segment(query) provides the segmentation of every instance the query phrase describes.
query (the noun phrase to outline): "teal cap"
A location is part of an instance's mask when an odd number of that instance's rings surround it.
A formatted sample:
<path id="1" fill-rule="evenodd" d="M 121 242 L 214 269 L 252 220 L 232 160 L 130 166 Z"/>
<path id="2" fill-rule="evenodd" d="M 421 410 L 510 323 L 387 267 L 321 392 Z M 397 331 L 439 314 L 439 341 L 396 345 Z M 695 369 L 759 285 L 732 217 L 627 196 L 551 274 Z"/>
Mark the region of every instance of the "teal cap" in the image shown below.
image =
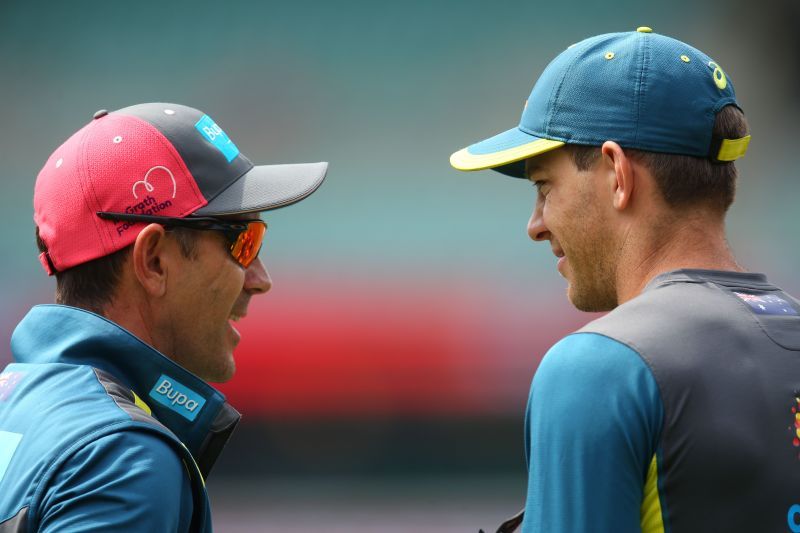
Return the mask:
<path id="1" fill-rule="evenodd" d="M 732 161 L 744 155 L 750 136 L 739 139 L 711 139 L 716 113 L 726 105 L 738 105 L 732 81 L 714 60 L 696 48 L 675 39 L 654 33 L 648 27 L 639 27 L 636 31 L 607 34 L 591 37 L 571 46 L 556 57 L 545 69 L 536 83 L 527 101 L 518 126 L 454 153 L 450 159 L 451 165 L 458 170 L 478 170 L 490 168 L 515 177 L 524 177 L 524 160 L 567 144 L 600 146 L 607 140 L 615 141 L 624 148 L 706 157 L 718 162 Z"/>

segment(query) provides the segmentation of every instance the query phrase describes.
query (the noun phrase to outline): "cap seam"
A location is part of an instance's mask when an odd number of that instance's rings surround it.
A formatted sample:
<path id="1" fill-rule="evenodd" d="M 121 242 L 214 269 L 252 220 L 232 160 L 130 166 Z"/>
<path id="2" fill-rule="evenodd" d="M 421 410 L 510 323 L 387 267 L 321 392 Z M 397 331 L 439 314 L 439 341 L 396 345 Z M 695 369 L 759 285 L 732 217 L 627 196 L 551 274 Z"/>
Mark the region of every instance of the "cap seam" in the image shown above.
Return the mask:
<path id="1" fill-rule="evenodd" d="M 733 105 L 739 109 L 743 114 L 744 111 L 738 104 L 734 96 L 727 96 L 717 101 L 712 110 L 712 114 L 715 116 L 722 108 L 728 105 Z"/>
<path id="2" fill-rule="evenodd" d="M 242 154 L 239 156 L 244 159 L 250 163 L 250 167 L 245 170 L 238 176 L 231 180 L 231 182 L 224 187 L 211 197 L 209 198 L 203 198 L 206 200 L 206 204 L 200 207 L 204 207 L 208 205 L 215 199 L 241 179 L 248 173 L 254 169 L 257 165 L 253 164 L 251 160 Z"/>
<path id="3" fill-rule="evenodd" d="M 635 101 L 635 110 L 636 116 L 635 120 L 634 143 L 638 146 L 640 135 L 640 121 L 642 113 L 642 107 L 646 98 L 646 85 L 645 81 L 647 76 L 650 57 L 649 42 L 646 33 L 636 32 L 641 42 L 640 49 L 642 56 L 641 66 L 639 70 Z"/>
<path id="4" fill-rule="evenodd" d="M 531 132 L 533 131 L 527 129 L 520 126 L 519 129 L 524 132 L 535 137 L 540 140 L 544 140 L 557 141 L 562 142 L 566 144 L 586 144 L 589 142 L 595 142 L 581 139 L 569 138 L 563 136 L 557 135 L 544 135 L 537 133 Z M 603 143 L 600 143 L 595 145 L 598 146 Z M 574 142 L 577 140 L 578 142 Z"/>
<path id="5" fill-rule="evenodd" d="M 84 148 L 85 142 L 81 146 L 84 151 L 83 157 L 86 159 L 86 185 L 91 194 L 94 204 L 91 210 L 90 215 L 94 221 L 100 235 L 104 253 L 102 257 L 112 252 L 109 251 L 113 249 L 113 239 L 110 238 L 110 232 L 107 231 L 107 227 L 99 222 L 95 214 L 97 211 L 101 210 L 100 203 L 92 183 L 91 178 L 87 175 L 90 173 L 88 163 L 88 155 Z M 89 131 L 95 126 L 93 125 L 89 128 L 87 128 L 86 137 L 88 137 Z"/>
<path id="6" fill-rule="evenodd" d="M 88 163 L 88 150 L 85 148 L 91 131 L 95 126 L 93 121 L 85 131 L 79 145 L 79 162 L 78 166 L 79 182 L 85 203 L 88 204 L 89 198 L 87 192 L 87 188 L 91 193 L 91 195 L 94 199 L 97 205 L 97 201 L 95 195 L 90 183 L 90 173 Z M 96 257 L 102 257 L 108 254 L 110 248 L 105 239 L 106 236 L 98 218 L 94 214 L 96 210 L 90 210 L 89 214 L 97 233 L 100 238 L 100 243 L 103 249 L 103 254 Z M 92 207 L 87 204 L 86 207 Z"/>
<path id="7" fill-rule="evenodd" d="M 198 195 L 206 204 L 201 205 L 187 212 L 181 212 L 180 217 L 190 214 L 208 203 L 208 200 L 202 194 L 197 185 L 197 181 L 193 174 L 189 171 L 188 167 L 177 149 L 166 137 L 160 130 L 151 123 L 137 116 L 123 113 L 119 115 L 129 117 L 140 122 L 153 132 L 156 139 L 162 146 L 167 148 L 167 151 L 175 164 L 191 178 L 190 188 L 193 193 L 195 201 L 198 201 Z M 179 155 L 177 160 L 175 154 Z"/>
<path id="8" fill-rule="evenodd" d="M 544 134 L 539 133 L 525 127 L 520 124 L 517 128 L 524 133 L 536 137 L 537 139 L 558 140 L 563 140 L 561 139 L 551 138 L 552 136 L 547 136 Z"/>
<path id="9" fill-rule="evenodd" d="M 558 83 L 554 85 L 547 106 L 548 112 L 547 120 L 545 126 L 545 135 L 549 136 L 552 122 L 556 113 L 556 109 L 559 95 L 563 86 L 568 73 L 577 61 L 579 56 L 581 56 L 589 46 L 589 43 L 585 43 L 583 46 L 577 49 L 575 55 L 571 58 L 569 62 L 562 71 L 561 78 Z"/>

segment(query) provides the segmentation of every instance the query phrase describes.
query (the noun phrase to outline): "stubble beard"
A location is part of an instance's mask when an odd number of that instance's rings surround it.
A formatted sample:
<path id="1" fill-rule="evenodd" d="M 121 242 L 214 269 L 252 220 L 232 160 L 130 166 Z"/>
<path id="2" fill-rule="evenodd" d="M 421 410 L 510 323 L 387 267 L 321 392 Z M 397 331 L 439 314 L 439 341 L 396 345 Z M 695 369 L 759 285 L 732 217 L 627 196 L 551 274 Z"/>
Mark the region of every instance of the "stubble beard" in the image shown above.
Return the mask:
<path id="1" fill-rule="evenodd" d="M 585 235 L 580 245 L 576 247 L 582 251 L 568 254 L 571 271 L 567 293 L 568 299 L 578 310 L 586 312 L 600 312 L 609 311 L 618 306 L 618 301 L 616 287 L 616 261 L 607 247 L 602 246 L 603 238 Z"/>

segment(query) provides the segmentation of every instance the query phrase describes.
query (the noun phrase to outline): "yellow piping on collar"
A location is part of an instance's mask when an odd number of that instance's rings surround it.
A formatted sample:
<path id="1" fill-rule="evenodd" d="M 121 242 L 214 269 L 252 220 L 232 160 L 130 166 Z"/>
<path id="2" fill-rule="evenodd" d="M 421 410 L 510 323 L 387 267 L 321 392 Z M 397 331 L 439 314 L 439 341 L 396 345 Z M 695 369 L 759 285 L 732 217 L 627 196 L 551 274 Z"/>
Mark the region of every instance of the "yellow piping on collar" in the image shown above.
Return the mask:
<path id="1" fill-rule="evenodd" d="M 145 412 L 147 415 L 152 416 L 152 410 L 135 392 L 131 391 L 133 395 L 134 399 L 134 404 Z"/>

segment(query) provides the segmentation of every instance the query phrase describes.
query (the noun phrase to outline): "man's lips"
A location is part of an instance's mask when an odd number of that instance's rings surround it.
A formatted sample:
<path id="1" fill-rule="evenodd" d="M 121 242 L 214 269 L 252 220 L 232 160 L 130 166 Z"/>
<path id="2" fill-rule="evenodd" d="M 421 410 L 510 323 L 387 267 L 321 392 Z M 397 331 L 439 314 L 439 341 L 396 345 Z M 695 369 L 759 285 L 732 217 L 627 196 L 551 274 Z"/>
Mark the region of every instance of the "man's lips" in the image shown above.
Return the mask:
<path id="1" fill-rule="evenodd" d="M 246 316 L 247 312 L 245 308 L 245 310 L 237 311 L 232 312 L 229 316 L 229 320 L 228 325 L 232 334 L 234 338 L 234 343 L 238 344 L 241 338 L 241 335 L 234 325 L 234 324 Z"/>
<path id="2" fill-rule="evenodd" d="M 557 265 L 557 269 L 559 273 L 562 277 L 565 277 L 564 270 L 564 266 L 567 260 L 567 259 L 563 250 L 557 249 L 553 249 L 553 253 L 558 259 Z"/>
<path id="3" fill-rule="evenodd" d="M 247 314 L 249 303 L 249 295 L 242 293 L 237 299 L 234 303 L 234 305 L 230 313 L 229 318 L 232 322 L 237 322 L 248 315 Z"/>

